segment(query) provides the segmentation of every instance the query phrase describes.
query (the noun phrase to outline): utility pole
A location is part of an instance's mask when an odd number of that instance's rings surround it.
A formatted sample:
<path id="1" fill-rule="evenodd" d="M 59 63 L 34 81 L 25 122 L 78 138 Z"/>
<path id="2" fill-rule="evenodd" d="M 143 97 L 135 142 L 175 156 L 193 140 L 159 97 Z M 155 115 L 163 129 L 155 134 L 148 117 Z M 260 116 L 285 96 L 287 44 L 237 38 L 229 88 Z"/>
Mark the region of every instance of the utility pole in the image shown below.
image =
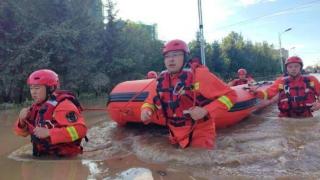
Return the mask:
<path id="1" fill-rule="evenodd" d="M 282 52 L 281 40 L 281 36 L 282 34 L 291 30 L 293 29 L 291 28 L 289 28 L 283 31 L 284 32 L 279 32 L 278 34 L 279 42 L 279 46 L 280 58 L 281 72 L 284 73 L 283 57 Z"/>
<path id="2" fill-rule="evenodd" d="M 200 36 L 199 34 L 200 38 L 199 36 L 200 42 L 200 49 L 201 57 L 201 61 L 203 65 L 206 65 L 205 54 L 205 49 L 204 45 L 205 47 L 203 32 L 203 28 L 202 13 L 202 7 L 201 0 L 198 0 L 198 8 L 199 24 L 199 28 Z"/>

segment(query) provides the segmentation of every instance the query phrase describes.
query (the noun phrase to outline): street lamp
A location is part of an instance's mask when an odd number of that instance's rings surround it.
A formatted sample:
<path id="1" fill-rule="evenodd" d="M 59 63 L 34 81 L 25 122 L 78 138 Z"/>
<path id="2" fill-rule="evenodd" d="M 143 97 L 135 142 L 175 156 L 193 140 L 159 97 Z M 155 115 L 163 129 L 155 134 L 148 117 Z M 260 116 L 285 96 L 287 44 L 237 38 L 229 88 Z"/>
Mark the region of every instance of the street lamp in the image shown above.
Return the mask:
<path id="1" fill-rule="evenodd" d="M 200 45 L 201 61 L 203 65 L 206 65 L 205 54 L 205 46 L 204 39 L 203 30 L 202 13 L 202 5 L 201 0 L 198 0 L 198 8 L 199 24 L 199 33 Z"/>
<path id="2" fill-rule="evenodd" d="M 294 46 L 290 48 L 291 54 L 290 52 L 290 56 L 295 55 L 296 55 L 296 50 L 295 52 L 296 48 L 296 46 L 295 48 Z"/>
<path id="3" fill-rule="evenodd" d="M 282 34 L 291 30 L 293 29 L 291 28 L 289 28 L 285 30 L 281 32 L 280 31 L 278 35 L 279 41 L 279 46 L 280 58 L 281 68 L 282 74 L 284 72 L 283 61 L 282 53 L 281 40 L 281 36 Z"/>

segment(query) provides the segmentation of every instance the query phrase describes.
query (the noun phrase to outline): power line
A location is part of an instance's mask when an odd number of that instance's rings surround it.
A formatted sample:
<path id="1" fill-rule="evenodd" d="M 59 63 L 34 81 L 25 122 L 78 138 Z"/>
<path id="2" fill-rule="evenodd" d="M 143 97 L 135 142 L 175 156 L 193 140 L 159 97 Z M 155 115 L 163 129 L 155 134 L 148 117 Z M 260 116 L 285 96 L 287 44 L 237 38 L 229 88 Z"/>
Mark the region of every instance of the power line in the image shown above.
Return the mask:
<path id="1" fill-rule="evenodd" d="M 320 2 L 320 0 L 314 0 L 316 1 L 311 1 L 311 2 L 294 7 L 289 8 L 276 12 L 273 13 L 260 16 L 245 20 L 239 22 L 224 26 L 216 28 L 216 30 L 223 29 L 238 25 L 249 23 L 249 22 L 265 18 L 269 17 L 278 16 L 291 11 L 293 10 L 309 8 L 309 7 L 313 7 L 312 5 Z"/>
<path id="2" fill-rule="evenodd" d="M 293 50 L 292 51 L 300 52 L 298 53 L 311 54 L 320 54 L 320 49 L 313 49 L 305 48 L 301 48 L 301 50 L 298 49 L 300 48 L 296 49 L 296 48 Z"/>
<path id="3" fill-rule="evenodd" d="M 312 52 L 304 51 L 298 51 L 299 53 L 308 54 L 320 54 L 320 51 L 316 52 Z"/>

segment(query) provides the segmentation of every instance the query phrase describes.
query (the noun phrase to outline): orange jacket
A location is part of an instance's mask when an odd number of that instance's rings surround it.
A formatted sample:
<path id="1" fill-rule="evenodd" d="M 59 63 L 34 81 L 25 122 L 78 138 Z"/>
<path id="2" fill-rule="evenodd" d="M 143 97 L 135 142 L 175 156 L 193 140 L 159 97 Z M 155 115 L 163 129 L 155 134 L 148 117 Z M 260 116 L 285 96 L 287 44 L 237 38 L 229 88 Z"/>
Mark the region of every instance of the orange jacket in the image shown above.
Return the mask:
<path id="1" fill-rule="evenodd" d="M 284 85 L 284 81 L 285 77 L 281 76 L 282 77 L 277 78 L 274 83 L 270 87 L 263 91 L 257 91 L 257 97 L 261 99 L 270 99 L 275 96 L 279 93 L 279 89 L 282 89 Z M 310 75 L 307 76 L 310 78 L 310 84 L 313 85 L 313 86 L 315 90 L 319 97 L 320 91 L 320 84 L 319 80 L 315 77 Z M 297 81 L 304 77 L 302 76 L 301 75 L 294 79 L 296 80 Z"/>
<path id="2" fill-rule="evenodd" d="M 234 104 L 236 98 L 236 94 L 234 90 L 213 74 L 205 67 L 199 67 L 195 69 L 194 76 L 194 86 L 196 91 L 203 96 L 208 99 L 212 99 L 212 102 L 203 107 L 208 111 L 210 117 L 215 117 L 215 113 L 217 109 L 221 109 L 228 110 L 232 108 Z M 155 90 L 151 92 L 145 101 L 146 102 L 142 105 L 142 109 L 147 108 L 151 109 L 153 111 L 157 111 L 156 107 L 153 102 L 153 98 L 157 95 L 156 90 L 156 84 L 151 88 Z M 171 76 L 172 84 L 176 84 L 179 80 L 177 76 Z"/>
<path id="3" fill-rule="evenodd" d="M 50 143 L 54 145 L 55 144 L 72 142 L 85 137 L 87 130 L 83 117 L 76 106 L 69 100 L 66 99 L 57 105 L 54 110 L 52 115 L 52 119 L 54 119 L 56 124 L 54 128 L 49 129 L 50 141 Z M 22 136 L 26 136 L 31 135 L 32 131 L 26 127 L 21 127 L 20 123 L 19 125 L 19 120 L 17 120 L 14 126 L 14 131 L 17 135 Z M 77 120 L 73 122 L 69 120 L 68 119 L 67 117 L 70 112 L 74 112 L 74 116 L 78 119 Z M 30 121 L 34 123 L 34 118 Z M 30 124 L 29 126 L 34 126 L 34 124 Z"/>

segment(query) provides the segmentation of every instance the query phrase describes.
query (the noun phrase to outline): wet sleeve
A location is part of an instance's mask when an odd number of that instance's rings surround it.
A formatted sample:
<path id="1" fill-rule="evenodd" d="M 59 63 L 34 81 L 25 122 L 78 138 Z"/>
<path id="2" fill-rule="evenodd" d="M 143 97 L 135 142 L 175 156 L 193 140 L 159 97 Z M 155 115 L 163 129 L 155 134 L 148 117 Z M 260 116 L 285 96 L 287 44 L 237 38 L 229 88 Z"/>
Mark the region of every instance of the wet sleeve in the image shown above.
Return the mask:
<path id="1" fill-rule="evenodd" d="M 314 76 L 310 76 L 310 81 L 312 86 L 313 84 L 316 93 L 318 97 L 319 95 L 320 97 L 320 84 L 319 80 L 315 77 Z"/>
<path id="2" fill-rule="evenodd" d="M 213 74 L 206 68 L 197 68 L 195 74 L 196 74 L 195 81 L 195 88 L 200 94 L 209 99 L 211 99 L 214 101 L 203 107 L 209 112 L 210 116 L 216 109 L 219 109 L 230 110 L 233 106 L 237 96 L 236 95 L 235 91 Z"/>
<path id="3" fill-rule="evenodd" d="M 283 79 L 284 78 L 280 77 L 279 78 L 275 80 L 273 84 L 265 90 L 263 90 L 257 91 L 257 97 L 261 99 L 270 99 L 277 95 L 279 92 L 279 85 L 280 87 L 282 83 L 283 85 Z"/>
<path id="4" fill-rule="evenodd" d="M 26 127 L 21 127 L 21 125 L 19 123 L 19 119 L 17 119 L 14 125 L 13 130 L 16 135 L 25 137 L 29 135 L 29 133 L 27 129 L 27 125 Z"/>
<path id="5" fill-rule="evenodd" d="M 87 130 L 87 128 L 85 124 L 84 119 L 82 115 L 74 104 L 70 101 L 68 100 L 64 100 L 66 101 L 61 102 L 56 108 L 53 114 L 53 119 L 56 120 L 59 125 L 59 127 L 50 129 L 49 131 L 51 143 L 54 144 L 72 142 L 85 137 Z"/>
<path id="6" fill-rule="evenodd" d="M 154 104 L 153 100 L 156 95 L 156 89 L 157 83 L 156 85 L 156 81 L 155 79 L 154 84 L 153 82 L 150 86 L 150 90 L 148 95 L 141 107 L 141 110 L 146 109 L 146 108 L 151 110 L 154 111 L 155 111 L 156 108 Z"/>
<path id="7" fill-rule="evenodd" d="M 249 77 L 248 79 L 248 83 L 255 83 L 256 82 L 253 78 Z"/>
<path id="8" fill-rule="evenodd" d="M 236 81 L 236 79 L 233 80 L 228 83 L 229 86 L 234 86 L 234 85 Z"/>

